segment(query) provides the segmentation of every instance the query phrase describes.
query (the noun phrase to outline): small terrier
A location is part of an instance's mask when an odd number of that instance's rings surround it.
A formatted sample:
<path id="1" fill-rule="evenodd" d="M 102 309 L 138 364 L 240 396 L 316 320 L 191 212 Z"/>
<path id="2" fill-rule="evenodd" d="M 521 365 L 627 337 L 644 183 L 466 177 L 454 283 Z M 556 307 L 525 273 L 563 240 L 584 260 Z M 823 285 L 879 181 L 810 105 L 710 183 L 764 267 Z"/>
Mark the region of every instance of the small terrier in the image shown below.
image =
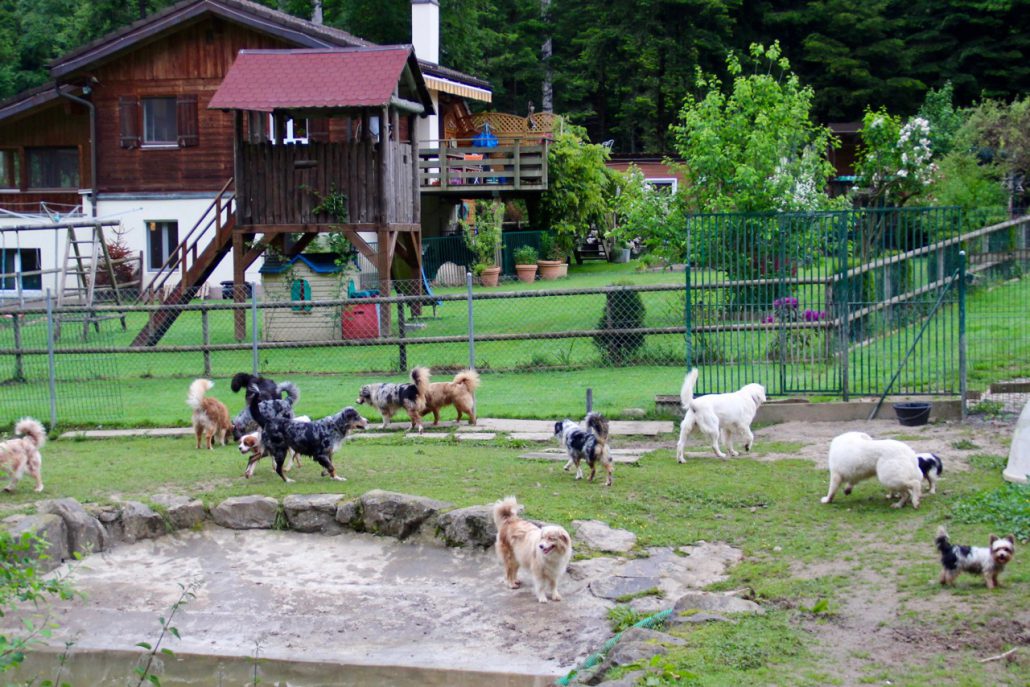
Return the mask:
<path id="1" fill-rule="evenodd" d="M 918 453 L 917 457 L 919 468 L 924 478 L 930 486 L 929 493 L 936 494 L 936 485 L 939 478 L 943 471 L 943 462 L 939 457 L 932 453 Z"/>
<path id="2" fill-rule="evenodd" d="M 941 554 L 942 571 L 940 577 L 940 584 L 945 585 L 953 584 L 961 571 L 982 575 L 989 590 L 999 585 L 998 576 L 1014 555 L 1014 535 L 1001 538 L 991 534 L 989 540 L 989 547 L 973 547 L 962 545 L 951 545 L 945 528 L 940 526 L 937 533 L 936 545 Z"/>

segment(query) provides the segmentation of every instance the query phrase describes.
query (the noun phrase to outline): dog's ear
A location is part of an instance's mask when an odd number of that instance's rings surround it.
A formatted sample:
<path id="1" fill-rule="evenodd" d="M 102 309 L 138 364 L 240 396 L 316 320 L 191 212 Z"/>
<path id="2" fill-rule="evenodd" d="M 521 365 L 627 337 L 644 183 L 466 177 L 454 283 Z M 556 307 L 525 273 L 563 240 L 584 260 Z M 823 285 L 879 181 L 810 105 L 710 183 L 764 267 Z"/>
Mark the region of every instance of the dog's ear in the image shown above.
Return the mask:
<path id="1" fill-rule="evenodd" d="M 556 435 L 561 433 L 563 428 L 563 422 L 556 422 L 554 428 L 554 434 L 557 434 Z"/>
<path id="2" fill-rule="evenodd" d="M 1013 534 L 1005 535 L 1004 539 L 1008 541 L 1014 547 L 1015 542 L 1015 538 Z"/>
<path id="3" fill-rule="evenodd" d="M 1000 538 L 998 537 L 992 533 L 989 537 L 989 544 L 992 545 Z"/>
<path id="4" fill-rule="evenodd" d="M 559 534 L 560 538 L 564 543 L 566 547 L 571 547 L 572 542 L 570 537 L 566 531 L 560 531 Z"/>

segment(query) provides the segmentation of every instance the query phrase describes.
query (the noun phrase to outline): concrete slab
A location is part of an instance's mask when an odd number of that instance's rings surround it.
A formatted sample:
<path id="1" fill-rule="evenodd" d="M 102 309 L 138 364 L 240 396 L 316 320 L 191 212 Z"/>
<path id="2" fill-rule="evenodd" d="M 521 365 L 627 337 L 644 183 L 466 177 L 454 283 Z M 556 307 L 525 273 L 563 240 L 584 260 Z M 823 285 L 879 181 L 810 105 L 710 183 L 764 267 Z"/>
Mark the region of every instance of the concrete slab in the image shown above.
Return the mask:
<path id="1" fill-rule="evenodd" d="M 338 665 L 383 666 L 478 671 L 552 677 L 566 673 L 610 635 L 605 616 L 611 604 L 588 593 L 589 579 L 564 578 L 559 586 L 563 602 L 540 604 L 533 595 L 531 578 L 524 574 L 522 589 L 512 591 L 503 583 L 502 570 L 493 551 L 453 549 L 431 544 L 400 543 L 393 539 L 348 533 L 333 537 L 276 531 L 234 531 L 210 527 L 125 546 L 86 558 L 73 574 L 74 586 L 85 598 L 53 604 L 51 620 L 58 624 L 47 644 L 58 649 L 73 639 L 76 651 L 132 651 L 138 641 L 153 641 L 159 629 L 158 620 L 179 597 L 180 585 L 199 580 L 197 595 L 174 620 L 182 638 L 167 645 L 178 654 L 249 657 L 259 641 L 262 659 L 290 661 L 323 661 Z M 0 626 L 17 627 L 18 617 L 7 615 Z"/>
<path id="2" fill-rule="evenodd" d="M 656 449 L 643 447 L 644 448 L 613 448 L 609 450 L 614 464 L 630 464 L 637 463 L 642 456 Z M 522 454 L 518 457 L 525 459 L 557 461 L 563 462 L 568 460 L 568 453 L 563 449 L 557 448 L 535 451 Z"/>
<path id="3" fill-rule="evenodd" d="M 458 439 L 464 441 L 472 441 L 476 440 L 483 441 L 487 441 L 496 438 L 497 434 L 488 432 L 464 432 L 455 434 Z"/>
<path id="4" fill-rule="evenodd" d="M 510 439 L 529 441 L 551 441 L 555 440 L 554 432 L 514 432 L 509 435 Z"/>
<path id="5" fill-rule="evenodd" d="M 59 435 L 59 439 L 94 438 L 102 439 L 107 438 L 138 437 L 160 437 L 193 436 L 195 431 L 190 427 L 179 427 L 175 428 L 150 428 L 128 429 L 96 430 L 80 430 L 65 432 Z"/>

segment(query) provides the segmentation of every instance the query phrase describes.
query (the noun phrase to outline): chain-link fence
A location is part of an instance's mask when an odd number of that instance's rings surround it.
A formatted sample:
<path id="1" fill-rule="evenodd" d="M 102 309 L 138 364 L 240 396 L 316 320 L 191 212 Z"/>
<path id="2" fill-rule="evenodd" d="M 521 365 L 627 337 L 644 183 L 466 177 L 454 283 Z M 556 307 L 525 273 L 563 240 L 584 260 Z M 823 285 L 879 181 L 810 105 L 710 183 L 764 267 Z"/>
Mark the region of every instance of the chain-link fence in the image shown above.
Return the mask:
<path id="1" fill-rule="evenodd" d="M 600 264 L 573 270 L 571 278 L 526 283 L 504 276 L 498 286 L 393 280 L 390 298 L 377 292 L 377 280 L 293 268 L 235 295 L 232 288 L 214 289 L 184 305 L 95 306 L 92 310 L 29 307 L 8 311 L 0 327 L 0 426 L 27 414 L 75 425 L 161 425 L 187 416 L 182 410 L 189 379 L 204 376 L 227 381 L 236 372 L 254 372 L 299 383 L 310 407 L 332 412 L 355 399 L 359 386 L 370 381 L 402 381 L 413 366 L 429 366 L 438 380 L 470 365 L 496 378 L 488 383 L 497 405 L 504 407 L 509 381 L 531 377 L 516 393 L 539 397 L 541 403 L 574 394 L 579 400 L 582 386 L 632 389 L 640 405 L 659 394 L 676 393 L 687 365 L 701 367 L 701 393 L 728 391 L 757 380 L 773 395 L 957 394 L 961 386 L 960 354 L 959 251 L 965 247 L 974 287 L 968 310 L 969 382 L 973 390 L 1020 389 L 1030 375 L 1030 341 L 1020 318 L 1028 287 L 1018 278 L 1027 265 L 1029 229 L 1026 220 L 969 231 L 967 216 L 939 210 L 892 214 L 848 213 L 787 216 L 711 216 L 693 219 L 688 231 L 691 260 L 683 271 L 606 272 Z M 228 402 L 234 400 L 222 382 L 214 393 Z"/>

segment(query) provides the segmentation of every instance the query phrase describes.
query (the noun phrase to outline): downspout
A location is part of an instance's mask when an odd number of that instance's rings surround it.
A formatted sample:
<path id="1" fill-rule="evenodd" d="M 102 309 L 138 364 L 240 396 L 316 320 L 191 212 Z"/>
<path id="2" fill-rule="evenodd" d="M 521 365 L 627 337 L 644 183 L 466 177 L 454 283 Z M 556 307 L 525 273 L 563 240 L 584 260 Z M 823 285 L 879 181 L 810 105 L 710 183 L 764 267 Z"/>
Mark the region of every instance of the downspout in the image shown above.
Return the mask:
<path id="1" fill-rule="evenodd" d="M 55 91 L 59 97 L 63 97 L 86 107 L 89 111 L 90 123 L 90 158 L 91 180 L 90 199 L 91 197 L 91 213 L 94 218 L 97 216 L 97 196 L 96 192 L 97 184 L 97 158 L 96 135 L 96 112 L 94 104 L 90 101 L 71 94 L 62 92 L 59 84 L 55 82 Z"/>

